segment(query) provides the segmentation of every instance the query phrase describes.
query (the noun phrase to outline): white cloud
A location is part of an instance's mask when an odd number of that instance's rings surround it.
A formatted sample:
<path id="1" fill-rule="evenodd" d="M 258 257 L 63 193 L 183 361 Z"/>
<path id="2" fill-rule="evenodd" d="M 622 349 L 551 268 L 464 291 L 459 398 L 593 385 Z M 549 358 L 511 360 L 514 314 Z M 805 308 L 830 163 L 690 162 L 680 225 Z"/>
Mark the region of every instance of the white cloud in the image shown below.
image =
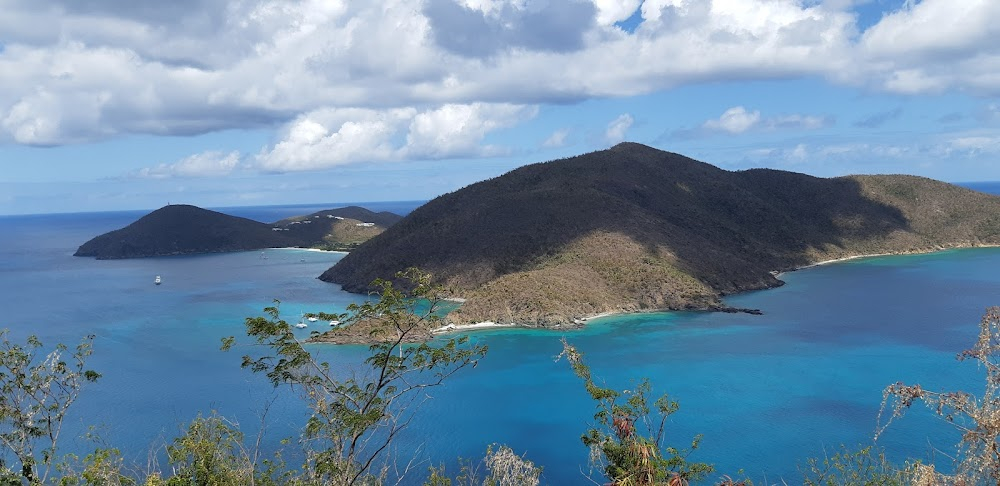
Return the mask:
<path id="1" fill-rule="evenodd" d="M 542 147 L 547 148 L 555 148 L 565 146 L 567 137 L 569 134 L 569 129 L 563 128 L 555 131 L 542 143 Z"/>
<path id="2" fill-rule="evenodd" d="M 982 180 L 982 176 L 995 168 L 997 157 L 1000 153 L 1000 130 L 992 128 L 979 128 L 974 130 L 929 134 L 904 140 L 894 140 L 876 136 L 845 142 L 828 142 L 825 137 L 757 147 L 742 145 L 719 151 L 709 160 L 720 160 L 733 168 L 760 167 L 783 168 L 825 177 L 852 174 L 867 174 L 878 173 L 889 174 L 914 173 L 946 181 L 963 181 Z M 718 153 L 730 151 L 728 155 L 719 157 Z"/>
<path id="3" fill-rule="evenodd" d="M 708 120 L 702 125 L 705 129 L 713 131 L 722 131 L 734 134 L 738 134 L 743 133 L 757 125 L 760 121 L 761 117 L 759 111 L 748 112 L 743 106 L 738 106 L 726 110 L 718 119 Z"/>
<path id="4" fill-rule="evenodd" d="M 627 132 L 634 122 L 633 117 L 629 114 L 626 113 L 621 115 L 611 122 L 608 125 L 605 132 L 605 139 L 610 143 L 617 143 L 622 141 L 625 139 Z"/>
<path id="5" fill-rule="evenodd" d="M 968 52 L 969 46 L 987 47 L 1000 33 L 1000 26 L 995 25 L 995 20 L 1000 13 L 1000 4 L 991 0 L 976 0 L 961 2 L 938 0 L 925 0 L 918 2 L 904 2 L 900 9 L 884 17 L 874 26 L 864 33 L 862 45 L 870 55 L 888 59 L 911 58 L 924 58 L 930 56 L 949 56 Z"/>
<path id="6" fill-rule="evenodd" d="M 811 130 L 823 128 L 832 124 L 833 120 L 829 117 L 823 116 L 807 115 L 793 114 L 791 115 L 782 115 L 771 118 L 765 120 L 765 126 L 770 129 L 778 129 L 782 128 Z"/>
<path id="7" fill-rule="evenodd" d="M 808 147 L 804 144 L 799 143 L 792 150 L 788 152 L 788 158 L 797 161 L 805 161 L 809 156 Z"/>
<path id="8" fill-rule="evenodd" d="M 855 143 L 833 144 L 818 146 L 814 151 L 817 157 L 824 160 L 842 160 L 846 158 L 875 160 L 896 159 L 925 151 L 929 148 L 921 142 L 909 146 L 881 143 Z"/>
<path id="9" fill-rule="evenodd" d="M 40 89 L 16 102 L 2 117 L 0 124 L 15 142 L 28 145 L 52 145 L 69 142 L 82 141 L 94 138 L 101 138 L 112 133 L 112 129 L 100 126 L 99 113 L 110 100 L 112 95 L 104 90 L 100 92 L 64 94 L 62 97 L 44 89 Z M 73 102 L 76 110 L 66 110 L 60 105 L 67 102 Z"/>
<path id="10" fill-rule="evenodd" d="M 229 174 L 238 168 L 240 161 L 240 155 L 238 151 L 227 152 L 217 151 L 208 151 L 192 155 L 172 164 L 160 164 L 156 166 L 141 169 L 132 174 L 132 177 L 158 179 L 176 177 L 215 177 Z"/>
<path id="11" fill-rule="evenodd" d="M 535 116 L 537 109 L 516 105 L 475 103 L 470 105 L 448 104 L 437 109 L 417 114 L 410 123 L 404 152 L 407 158 L 429 158 L 470 157 L 501 154 L 505 149 L 494 146 L 479 146 L 481 142 L 489 132 L 502 128 L 510 127 L 520 121 Z"/>
<path id="12" fill-rule="evenodd" d="M 1000 153 L 1000 136 L 971 135 L 969 136 L 962 136 L 954 138 L 948 141 L 949 148 L 955 150 L 969 152 L 973 154 L 988 153 Z"/>
<path id="13" fill-rule="evenodd" d="M 628 19 L 640 6 L 640 0 L 592 0 L 597 10 L 597 15 L 596 20 L 601 25 L 608 25 Z"/>
<path id="14" fill-rule="evenodd" d="M 458 3 L 467 8 L 479 11 L 488 16 L 499 16 L 502 10 L 506 7 L 510 7 L 519 10 L 525 9 L 525 0 L 464 0 L 458 0 Z"/>
<path id="15" fill-rule="evenodd" d="M 647 1 L 641 8 L 645 20 L 632 36 L 611 25 L 635 12 L 639 0 L 585 0 L 539 4 L 517 0 L 437 0 L 433 3 L 477 13 L 486 23 L 476 33 L 460 22 L 432 22 L 425 0 L 390 0 L 374 2 L 255 0 L 162 2 L 146 9 L 124 1 L 92 2 L 11 0 L 0 23 L 5 48 L 0 59 L 0 119 L 6 136 L 21 143 L 56 144 L 95 140 L 123 133 L 188 134 L 231 128 L 269 126 L 320 109 L 391 109 L 428 105 L 491 103 L 524 104 L 645 93 L 703 79 L 781 76 L 836 70 L 851 28 L 849 13 L 802 6 L 791 0 L 719 0 L 707 11 L 692 0 L 671 2 L 684 7 L 665 15 L 666 2 Z M 490 44 L 455 52 L 488 36 Z M 650 6 L 659 3 L 655 21 Z M 440 39 L 450 39 L 450 47 L 442 47 Z M 47 94 L 43 104 L 36 94 Z"/>
<path id="16" fill-rule="evenodd" d="M 280 141 L 260 152 L 256 157 L 258 168 L 269 171 L 293 171 L 322 169 L 351 163 L 459 157 L 483 157 L 505 153 L 506 148 L 481 144 L 488 134 L 534 116 L 535 107 L 516 105 L 475 103 L 466 105 L 450 104 L 424 111 L 408 108 L 382 110 L 364 109 L 322 109 L 305 114 L 288 124 Z"/>
<path id="17" fill-rule="evenodd" d="M 404 124 L 417 113 L 414 109 L 377 110 L 357 109 L 322 109 L 302 115 L 288 125 L 281 140 L 272 146 L 261 151 L 257 156 L 258 166 L 265 170 L 282 172 L 287 171 L 314 170 L 352 163 L 391 160 L 397 155 L 391 143 L 393 138 Z"/>
<path id="18" fill-rule="evenodd" d="M 901 8 L 883 17 L 879 22 L 864 33 L 858 44 L 860 67 L 874 82 L 889 90 L 907 94 L 938 92 L 954 88 L 995 95 L 1000 93 L 1000 45 L 995 40 L 1000 37 L 1000 2 L 989 0 L 974 0 L 956 3 L 948 0 L 924 0 L 919 2 L 905 2 Z"/>
<path id="19" fill-rule="evenodd" d="M 754 159 L 765 158 L 773 156 L 780 151 L 775 148 L 770 147 L 761 148 L 751 149 L 745 153 L 746 155 Z"/>
<path id="20" fill-rule="evenodd" d="M 692 83 L 813 76 L 903 93 L 965 90 L 990 96 L 1000 91 L 1000 2 L 924 0 L 887 15 L 866 31 L 859 34 L 852 0 L 577 0 L 566 2 L 530 2 L 526 0 L 388 0 L 377 2 L 314 0 L 181 0 L 151 4 L 112 0 L 101 2 L 9 0 L 0 19 L 4 48 L 0 61 L 0 137 L 19 143 L 45 145 L 86 142 L 129 133 L 188 135 L 224 129 L 280 125 L 320 111 L 369 110 L 384 113 L 416 106 L 527 105 L 649 93 Z M 329 138 L 343 129 L 373 136 L 395 124 L 375 118 L 327 128 L 327 142 L 336 147 L 380 143 Z M 469 149 L 432 140 L 416 126 L 413 150 L 434 157 L 464 153 Z M 631 34 L 613 26 L 638 10 L 643 20 Z M 740 119 L 718 120 L 719 129 L 740 134 Z M 827 123 L 819 118 L 784 121 L 808 127 Z M 441 113 L 420 123 L 448 123 L 445 117 L 462 115 Z M 483 131 L 472 122 L 464 138 Z M 752 126 L 767 126 L 765 121 L 742 120 Z"/>
<path id="21" fill-rule="evenodd" d="M 707 120 L 697 129 L 688 129 L 675 132 L 674 136 L 680 138 L 693 138 L 720 133 L 738 135 L 757 130 L 772 130 L 787 129 L 810 130 L 822 128 L 831 124 L 832 120 L 828 117 L 812 115 L 793 114 L 779 115 L 771 117 L 763 117 L 759 110 L 750 111 L 741 105 L 727 109 L 719 118 Z"/>

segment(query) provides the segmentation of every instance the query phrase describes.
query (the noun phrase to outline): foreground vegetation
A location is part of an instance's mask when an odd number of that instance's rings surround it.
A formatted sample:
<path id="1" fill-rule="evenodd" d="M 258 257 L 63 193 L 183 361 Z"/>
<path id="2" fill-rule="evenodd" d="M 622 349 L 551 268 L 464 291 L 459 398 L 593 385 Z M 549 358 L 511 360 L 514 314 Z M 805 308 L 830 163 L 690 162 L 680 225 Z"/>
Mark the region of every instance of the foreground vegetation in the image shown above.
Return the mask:
<path id="1" fill-rule="evenodd" d="M 402 482 L 438 486 L 481 485 L 538 485 L 543 479 L 543 469 L 505 445 L 493 444 L 479 460 L 460 459 L 458 470 L 448 471 L 443 464 L 426 468 L 417 459 L 396 453 L 392 447 L 432 390 L 463 369 L 475 367 L 489 350 L 465 337 L 408 344 L 411 334 L 437 324 L 441 290 L 430 283 L 428 276 L 412 269 L 397 277 L 404 287 L 382 280 L 374 281 L 380 299 L 348 308 L 347 323 L 364 323 L 379 340 L 371 346 L 363 370 L 344 377 L 313 357 L 279 316 L 278 305 L 266 308 L 263 315 L 246 319 L 246 331 L 253 344 L 241 346 L 232 336 L 223 340 L 223 349 L 243 348 L 242 367 L 263 375 L 275 386 L 291 386 L 311 411 L 295 444 L 302 452 L 299 464 L 289 464 L 280 453 L 265 456 L 259 448 L 263 437 L 247 438 L 236 424 L 217 414 L 196 417 L 165 448 L 166 469 L 154 464 L 141 468 L 127 464 L 119 450 L 102 444 L 82 457 L 58 452 L 60 435 L 65 414 L 88 383 L 100 380 L 100 374 L 86 367 L 94 336 L 89 336 L 73 349 L 60 344 L 44 356 L 42 343 L 31 336 L 24 345 L 12 342 L 4 331 L 0 338 L 0 485 L 123 485 L 166 486 L 377 485 Z M 826 457 L 802 462 L 802 485 L 889 485 L 1000 484 L 1000 308 L 989 308 L 981 322 L 978 342 L 958 358 L 975 360 L 986 369 L 986 388 L 980 397 L 964 392 L 931 392 L 917 385 L 893 384 L 884 390 L 882 431 L 916 402 L 923 401 L 944 419 L 963 430 L 954 473 L 946 475 L 918 461 L 892 466 L 875 447 L 843 448 Z M 680 405 L 665 395 L 654 399 L 650 381 L 644 380 L 628 391 L 603 387 L 576 348 L 564 340 L 562 355 L 595 404 L 594 421 L 583 430 L 582 444 L 590 450 L 590 481 L 618 486 L 686 485 L 696 483 L 736 486 L 753 484 L 738 472 L 727 475 L 693 458 L 702 443 L 698 436 L 683 444 L 666 443 L 666 425 Z"/>

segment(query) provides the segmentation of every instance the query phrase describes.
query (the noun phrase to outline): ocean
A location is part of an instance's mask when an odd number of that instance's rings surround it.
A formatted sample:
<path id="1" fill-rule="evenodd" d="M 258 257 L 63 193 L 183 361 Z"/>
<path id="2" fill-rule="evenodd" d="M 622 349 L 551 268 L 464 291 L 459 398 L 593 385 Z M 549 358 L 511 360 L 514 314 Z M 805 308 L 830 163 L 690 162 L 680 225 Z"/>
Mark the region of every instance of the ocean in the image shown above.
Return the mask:
<path id="1" fill-rule="evenodd" d="M 542 467 L 545 484 L 586 483 L 588 452 L 579 438 L 593 421 L 594 405 L 566 362 L 557 360 L 563 337 L 582 351 L 595 376 L 610 386 L 624 390 L 649 377 L 657 394 L 668 393 L 681 407 L 667 422 L 666 443 L 685 448 L 696 434 L 703 434 L 701 446 L 689 459 L 715 463 L 718 476 L 742 471 L 757 484 L 800 483 L 799 469 L 809 457 L 820 457 L 847 446 L 872 444 L 883 387 L 900 380 L 935 390 L 982 391 L 982 371 L 972 362 L 956 362 L 955 354 L 973 345 L 984 308 L 1000 303 L 1000 249 L 981 248 L 921 255 L 863 258 L 784 274 L 784 287 L 732 296 L 725 301 L 735 307 L 760 308 L 764 315 L 687 312 L 655 313 L 601 318 L 576 331 L 501 329 L 469 333 L 473 340 L 489 345 L 489 355 L 474 369 L 465 369 L 429 395 L 398 445 L 403 462 L 416 454 L 418 471 L 408 478 L 418 484 L 428 465 L 444 463 L 454 472 L 457 457 L 480 458 L 491 443 L 505 444 Z M 279 298 L 282 315 L 292 319 L 307 311 L 340 312 L 361 298 L 315 278 L 342 254 L 287 249 L 211 255 L 108 261 L 72 257 L 76 247 L 94 236 L 130 223 L 146 211 L 0 217 L 0 294 L 4 300 L 0 324 L 16 340 L 34 333 L 46 344 L 75 344 L 83 335 L 96 334 L 91 364 L 104 378 L 86 387 L 67 418 L 63 452 L 85 452 L 94 445 L 81 437 L 92 427 L 106 445 L 118 447 L 141 469 L 195 417 L 216 412 L 237 422 L 252 441 L 265 418 L 264 448 L 273 451 L 304 424 L 305 409 L 291 390 L 274 388 L 239 365 L 249 340 L 245 339 L 231 352 L 220 352 L 220 338 L 244 334 L 244 320 Z M 960 434 L 919 405 L 890 427 L 878 442 L 890 460 L 923 459 L 947 468 Z M 338 371 L 346 373 L 360 366 L 368 350 L 363 346 L 311 346 Z M 340 205 L 225 208 L 224 212 L 266 221 Z M 407 213 L 419 202 L 364 204 L 371 209 Z M 162 275 L 163 285 L 153 285 L 154 276 Z M 293 444 L 285 456 L 296 458 Z"/>

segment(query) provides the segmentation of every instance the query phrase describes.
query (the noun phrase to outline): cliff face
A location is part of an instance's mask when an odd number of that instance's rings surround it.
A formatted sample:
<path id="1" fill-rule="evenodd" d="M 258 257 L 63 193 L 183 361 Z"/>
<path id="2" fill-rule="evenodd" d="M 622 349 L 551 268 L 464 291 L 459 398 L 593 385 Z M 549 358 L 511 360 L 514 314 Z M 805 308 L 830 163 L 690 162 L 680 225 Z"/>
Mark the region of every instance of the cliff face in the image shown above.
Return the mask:
<path id="1" fill-rule="evenodd" d="M 241 251 L 280 247 L 335 247 L 339 249 L 351 248 L 382 232 L 387 227 L 399 220 L 400 216 L 385 212 L 377 213 L 355 206 L 324 211 L 268 224 L 187 205 L 169 205 L 152 212 L 124 228 L 98 236 L 80 246 L 74 256 L 91 256 L 100 259 L 115 259 L 173 255 Z"/>
<path id="2" fill-rule="evenodd" d="M 498 178 L 481 182 L 429 202 L 380 235 L 368 241 L 322 275 L 321 279 L 342 284 L 349 291 L 364 291 L 374 278 L 391 276 L 410 265 L 422 268 L 468 301 L 449 318 L 461 322 L 487 320 L 554 326 L 567 325 L 588 314 L 652 309 L 721 309 L 720 295 L 780 285 L 770 271 L 790 269 L 824 259 L 870 253 L 922 251 L 945 247 L 1000 243 L 1000 198 L 914 176 L 857 176 L 826 179 L 776 170 L 725 171 L 683 156 L 627 142 L 604 151 L 523 167 Z"/>

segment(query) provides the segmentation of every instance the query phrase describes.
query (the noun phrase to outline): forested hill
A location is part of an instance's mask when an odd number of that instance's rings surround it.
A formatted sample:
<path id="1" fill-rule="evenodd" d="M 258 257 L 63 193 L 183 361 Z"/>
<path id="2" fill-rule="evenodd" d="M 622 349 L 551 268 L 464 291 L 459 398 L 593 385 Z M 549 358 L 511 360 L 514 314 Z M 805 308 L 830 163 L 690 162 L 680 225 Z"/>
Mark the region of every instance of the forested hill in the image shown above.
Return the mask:
<path id="1" fill-rule="evenodd" d="M 781 285 L 771 272 L 790 269 L 826 259 L 873 253 L 897 253 L 1000 243 L 1000 198 L 925 178 L 901 175 L 854 176 L 825 179 L 796 173 L 763 169 L 731 172 L 682 156 L 634 143 L 622 143 L 610 149 L 525 167 L 437 198 L 419 208 L 384 233 L 368 241 L 322 275 L 321 279 L 342 284 L 347 291 L 365 291 L 370 281 L 413 265 L 430 272 L 467 302 L 450 317 L 456 321 L 492 321 L 553 326 L 571 324 L 579 318 L 604 312 L 625 312 L 652 309 L 721 309 L 720 297 L 728 293 Z"/>
<path id="2" fill-rule="evenodd" d="M 357 206 L 349 206 L 340 208 L 321 211 L 307 215 L 289 218 L 273 223 L 276 225 L 283 225 L 296 221 L 300 221 L 308 219 L 335 218 L 349 219 L 364 222 L 370 222 L 381 227 L 386 228 L 398 222 L 402 217 L 394 213 L 385 211 L 379 212 L 374 212 L 365 208 Z"/>
<path id="3" fill-rule="evenodd" d="M 281 247 L 314 247 L 349 250 L 383 231 L 402 217 L 388 212 L 377 213 L 356 206 L 327 210 L 283 220 L 270 224 L 254 221 L 188 205 L 174 204 L 158 209 L 125 227 L 96 237 L 80 246 L 75 255 L 111 259 L 239 251 Z"/>

